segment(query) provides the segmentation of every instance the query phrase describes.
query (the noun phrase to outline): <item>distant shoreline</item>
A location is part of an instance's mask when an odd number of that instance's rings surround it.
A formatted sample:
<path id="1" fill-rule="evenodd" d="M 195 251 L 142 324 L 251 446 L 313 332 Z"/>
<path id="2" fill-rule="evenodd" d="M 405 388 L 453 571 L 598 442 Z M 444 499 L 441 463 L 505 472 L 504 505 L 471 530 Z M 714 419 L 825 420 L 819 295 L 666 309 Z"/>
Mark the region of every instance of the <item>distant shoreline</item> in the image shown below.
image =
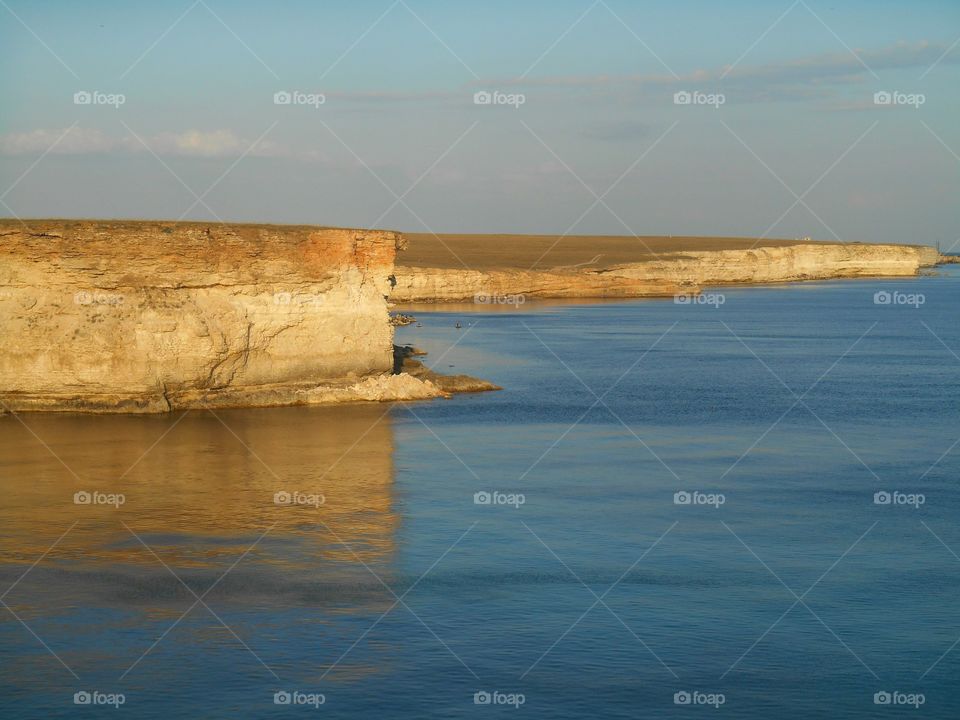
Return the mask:
<path id="1" fill-rule="evenodd" d="M 407 234 L 398 254 L 391 302 L 398 304 L 459 302 L 496 303 L 509 301 L 511 295 L 534 299 L 662 297 L 700 293 L 704 287 L 723 285 L 756 285 L 813 280 L 877 277 L 910 277 L 945 260 L 934 247 L 921 245 L 875 244 L 751 238 L 477 235 L 439 235 Z"/>

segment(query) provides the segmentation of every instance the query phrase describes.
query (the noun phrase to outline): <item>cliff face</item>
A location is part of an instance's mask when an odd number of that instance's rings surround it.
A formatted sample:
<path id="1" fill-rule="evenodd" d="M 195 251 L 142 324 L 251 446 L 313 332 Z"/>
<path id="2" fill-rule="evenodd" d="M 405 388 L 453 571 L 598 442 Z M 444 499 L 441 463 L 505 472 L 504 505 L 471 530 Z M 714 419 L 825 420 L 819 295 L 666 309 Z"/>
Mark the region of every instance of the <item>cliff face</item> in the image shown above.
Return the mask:
<path id="1" fill-rule="evenodd" d="M 783 244 L 752 249 L 694 249 L 630 263 L 533 271 L 511 266 L 478 271 L 428 267 L 394 267 L 395 253 L 405 245 L 399 233 L 314 227 L 118 221 L 0 221 L 0 409 L 108 412 L 161 412 L 182 408 L 308 404 L 362 400 L 418 399 L 445 395 L 442 385 L 423 372 L 394 374 L 393 330 L 388 317 L 387 295 L 394 302 L 471 300 L 479 296 L 522 294 L 532 297 L 640 297 L 694 292 L 707 285 L 871 276 L 909 276 L 940 259 L 935 249 L 919 246 L 842 244 Z"/>
<path id="2" fill-rule="evenodd" d="M 114 221 L 2 221 L 0 231 L 0 399 L 8 409 L 158 412 L 178 408 L 235 405 L 274 405 L 374 397 L 393 367 L 392 328 L 388 321 L 387 302 L 399 233 L 310 227 Z M 406 397 L 432 393 L 420 388 L 407 388 Z"/>
<path id="3" fill-rule="evenodd" d="M 934 248 L 923 246 L 816 243 L 749 249 L 692 251 L 667 255 L 644 262 L 614 265 L 602 268 L 560 268 L 544 271 L 510 269 L 481 271 L 397 266 L 396 284 L 390 300 L 399 302 L 470 301 L 477 297 L 514 294 L 548 298 L 665 296 L 681 292 L 695 292 L 705 286 L 740 283 L 763 283 L 840 278 L 906 276 L 916 275 L 920 268 L 937 264 L 939 256 Z"/>

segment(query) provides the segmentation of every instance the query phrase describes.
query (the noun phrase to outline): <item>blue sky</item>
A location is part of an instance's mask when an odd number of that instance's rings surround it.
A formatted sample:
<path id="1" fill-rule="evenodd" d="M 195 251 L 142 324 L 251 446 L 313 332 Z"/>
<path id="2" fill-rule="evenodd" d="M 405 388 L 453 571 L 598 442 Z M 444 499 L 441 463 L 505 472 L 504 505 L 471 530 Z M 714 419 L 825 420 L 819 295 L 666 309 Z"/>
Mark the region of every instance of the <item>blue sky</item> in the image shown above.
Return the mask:
<path id="1" fill-rule="evenodd" d="M 960 249 L 960 122 L 960 2 L 628 2 L 624 0 L 528 2 L 384 1 L 265 3 L 221 0 L 150 2 L 1 0 L 0 5 L 0 215 L 28 217 L 123 217 L 309 223 L 422 231 L 775 236 L 936 243 Z M 323 105 L 276 105 L 273 93 L 297 90 L 325 97 Z M 523 104 L 476 105 L 473 93 L 482 90 L 523 97 Z M 124 104 L 74 104 L 75 92 L 123 94 Z M 707 104 L 675 104 L 677 92 L 697 93 Z M 877 91 L 897 92 L 891 105 L 876 104 Z"/>

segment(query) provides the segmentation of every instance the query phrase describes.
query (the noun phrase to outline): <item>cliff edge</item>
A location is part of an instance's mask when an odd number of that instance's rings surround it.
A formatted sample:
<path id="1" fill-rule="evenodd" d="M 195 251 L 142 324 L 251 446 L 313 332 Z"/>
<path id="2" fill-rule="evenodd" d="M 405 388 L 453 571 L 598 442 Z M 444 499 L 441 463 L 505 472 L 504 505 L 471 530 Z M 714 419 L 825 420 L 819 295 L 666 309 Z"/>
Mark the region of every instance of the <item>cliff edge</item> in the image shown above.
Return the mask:
<path id="1" fill-rule="evenodd" d="M 396 248 L 403 242 L 400 233 L 315 227 L 124 221 L 4 220 L 0 222 L 0 380 L 0 407 L 9 410 L 43 410 L 101 412 L 160 412 L 184 408 L 305 404 L 351 400 L 408 399 L 440 396 L 444 393 L 427 381 L 393 374 L 393 329 L 387 319 Z"/>

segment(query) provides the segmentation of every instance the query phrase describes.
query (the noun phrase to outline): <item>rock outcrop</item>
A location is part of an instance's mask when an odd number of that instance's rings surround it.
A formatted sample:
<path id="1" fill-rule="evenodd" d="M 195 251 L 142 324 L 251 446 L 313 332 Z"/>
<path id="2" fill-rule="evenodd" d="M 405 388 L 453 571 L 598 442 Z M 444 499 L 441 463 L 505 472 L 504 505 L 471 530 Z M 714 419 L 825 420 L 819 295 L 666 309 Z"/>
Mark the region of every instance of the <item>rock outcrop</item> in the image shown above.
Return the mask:
<path id="1" fill-rule="evenodd" d="M 394 368 L 398 376 L 415 378 L 424 381 L 428 386 L 437 388 L 446 394 L 463 393 L 471 393 L 501 390 L 501 387 L 487 381 L 463 374 L 450 375 L 437 373 L 420 361 L 413 358 L 420 356 L 427 356 L 427 352 L 411 346 L 394 346 Z"/>
<path id="2" fill-rule="evenodd" d="M 936 249 L 926 246 L 810 243 L 748 249 L 691 251 L 667 254 L 642 262 L 585 268 L 558 268 L 546 271 L 515 269 L 475 270 L 398 266 L 391 300 L 398 303 L 474 301 L 483 302 L 507 295 L 550 298 L 649 297 L 698 292 L 704 286 L 731 284 L 754 284 L 839 278 L 907 276 L 917 275 L 920 268 L 934 265 L 940 260 Z"/>
<path id="3" fill-rule="evenodd" d="M 427 381 L 393 375 L 393 331 L 387 311 L 399 233 L 314 227 L 118 221 L 6 221 L 0 223 L 0 409 L 105 412 L 160 412 L 182 408 L 301 404 L 336 401 L 436 397 L 444 393 Z"/>
<path id="4" fill-rule="evenodd" d="M 413 318 L 389 319 L 388 302 L 498 301 L 508 295 L 550 298 L 637 297 L 695 293 L 707 285 L 778 282 L 832 278 L 910 276 L 941 259 L 935 249 L 923 246 L 783 242 L 757 248 L 695 249 L 656 254 L 635 262 L 597 266 L 596 260 L 545 270 L 524 270 L 508 246 L 499 251 L 515 264 L 467 270 L 428 266 L 395 266 L 395 253 L 406 241 L 396 232 L 315 227 L 123 221 L 0 220 L 0 412 L 27 410 L 150 413 L 177 409 L 311 404 L 365 400 L 423 399 L 498 388 L 490 383 L 465 376 L 444 377 L 405 356 L 396 361 L 392 326 Z"/>

